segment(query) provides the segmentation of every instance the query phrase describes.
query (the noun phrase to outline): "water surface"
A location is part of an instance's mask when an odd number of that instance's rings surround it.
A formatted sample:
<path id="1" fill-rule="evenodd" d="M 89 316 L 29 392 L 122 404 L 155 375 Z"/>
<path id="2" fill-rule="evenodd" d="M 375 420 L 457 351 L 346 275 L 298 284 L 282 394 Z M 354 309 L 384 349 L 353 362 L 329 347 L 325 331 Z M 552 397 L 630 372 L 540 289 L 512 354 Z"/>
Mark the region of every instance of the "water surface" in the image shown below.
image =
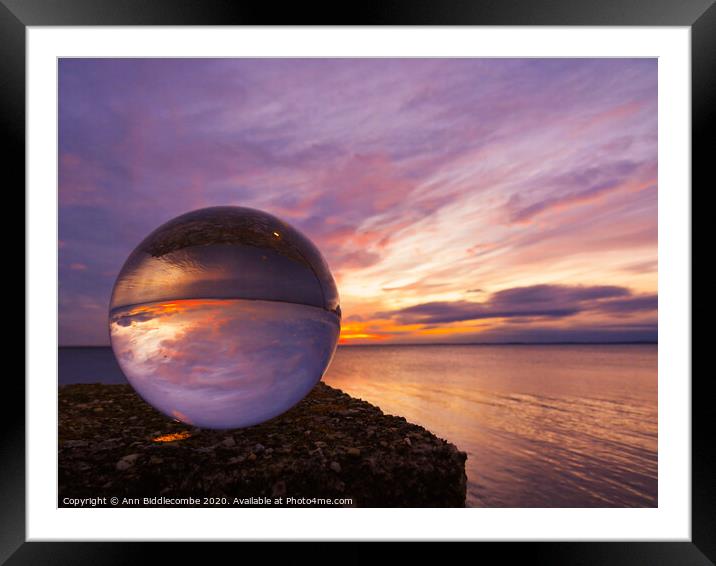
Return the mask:
<path id="1" fill-rule="evenodd" d="M 657 506 L 657 345 L 553 345 L 547 346 L 511 345 L 507 346 L 395 346 L 339 347 L 323 381 L 423 426 L 467 452 L 468 505 L 484 507 L 646 507 Z M 60 349 L 60 383 L 94 382 L 125 383 L 109 348 L 99 349 Z"/>
<path id="2" fill-rule="evenodd" d="M 386 412 L 401 415 L 452 442 L 467 453 L 468 499 L 469 506 L 532 507 L 657 506 L 657 345 L 591 345 L 509 346 L 415 346 L 353 347 L 340 349 L 324 379 L 327 383 L 380 406 Z"/>

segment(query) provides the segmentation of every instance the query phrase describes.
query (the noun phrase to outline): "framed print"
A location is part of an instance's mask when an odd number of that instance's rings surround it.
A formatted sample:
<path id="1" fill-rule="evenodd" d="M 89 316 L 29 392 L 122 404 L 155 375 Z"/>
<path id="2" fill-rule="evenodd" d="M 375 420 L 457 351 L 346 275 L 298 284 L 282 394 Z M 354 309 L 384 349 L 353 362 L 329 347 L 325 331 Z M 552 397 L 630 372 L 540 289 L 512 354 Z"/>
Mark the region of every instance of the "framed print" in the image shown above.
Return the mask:
<path id="1" fill-rule="evenodd" d="M 10 168 L 27 190 L 26 381 L 10 383 L 7 397 L 27 400 L 3 439 L 3 547 L 6 563 L 124 563 L 148 549 L 144 542 L 451 541 L 496 542 L 504 555 L 547 563 L 710 564 L 716 555 L 709 423 L 703 381 L 691 376 L 691 182 L 706 174 L 705 131 L 713 93 L 715 8 L 708 1 L 655 7 L 632 2 L 601 5 L 401 5 L 375 12 L 367 8 L 351 22 L 334 21 L 329 14 L 237 12 L 225 3 L 127 5 L 5 1 L 3 11 L 4 120 L 11 140 Z M 163 558 L 196 560 L 199 547 L 161 544 Z M 282 545 L 287 555 L 321 552 L 305 545 Z M 367 556 L 373 546 L 356 543 L 355 557 Z"/>

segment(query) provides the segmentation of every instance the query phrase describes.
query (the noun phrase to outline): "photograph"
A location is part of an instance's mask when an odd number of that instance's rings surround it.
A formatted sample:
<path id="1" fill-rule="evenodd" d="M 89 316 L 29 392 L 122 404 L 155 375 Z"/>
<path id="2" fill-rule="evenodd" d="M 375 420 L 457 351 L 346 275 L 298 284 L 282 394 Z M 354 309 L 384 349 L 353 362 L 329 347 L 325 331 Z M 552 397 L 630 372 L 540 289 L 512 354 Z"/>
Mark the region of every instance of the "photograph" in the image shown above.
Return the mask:
<path id="1" fill-rule="evenodd" d="M 658 440 L 658 57 L 264 57 L 180 58 L 59 57 L 57 61 L 58 337 L 57 507 L 78 509 L 143 507 L 550 508 L 655 508 L 659 507 Z"/>

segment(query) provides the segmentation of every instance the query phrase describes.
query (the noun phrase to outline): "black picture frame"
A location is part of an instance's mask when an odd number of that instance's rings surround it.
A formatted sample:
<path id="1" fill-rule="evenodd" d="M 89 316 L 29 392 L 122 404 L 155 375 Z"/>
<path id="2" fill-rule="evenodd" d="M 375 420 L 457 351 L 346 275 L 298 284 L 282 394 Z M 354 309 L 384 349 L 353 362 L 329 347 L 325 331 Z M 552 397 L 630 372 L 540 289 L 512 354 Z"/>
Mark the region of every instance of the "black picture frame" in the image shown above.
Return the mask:
<path id="1" fill-rule="evenodd" d="M 25 186 L 25 35 L 27 26 L 206 25 L 433 25 L 687 26 L 691 28 L 692 114 L 692 183 L 705 185 L 712 157 L 708 149 L 716 94 L 716 6 L 713 0 L 498 0 L 388 1 L 350 6 L 337 4 L 330 6 L 285 3 L 279 8 L 268 3 L 211 0 L 0 0 L 0 78 L 2 103 L 0 117 L 7 144 L 5 169 L 8 186 Z M 477 552 L 496 551 L 502 564 L 523 559 L 532 563 L 565 564 L 650 564 L 699 565 L 716 563 L 716 470 L 713 465 L 711 402 L 707 382 L 711 378 L 707 372 L 692 379 L 692 531 L 691 542 L 579 542 L 483 543 Z M 24 564 L 128 564 L 149 559 L 155 553 L 168 563 L 195 563 L 206 558 L 206 545 L 123 542 L 25 542 L 25 423 L 24 404 L 7 402 L 6 421 L 0 428 L 0 562 L 14 566 Z M 271 560 L 296 559 L 366 562 L 376 553 L 384 554 L 385 545 L 350 543 L 351 548 L 314 549 L 313 545 L 294 543 L 264 548 L 265 543 L 251 543 L 261 546 L 241 552 L 264 552 Z M 465 548 L 418 545 L 421 558 L 447 560 L 453 552 L 464 553 Z M 9 372 L 4 383 L 5 399 L 24 399 L 24 383 Z"/>

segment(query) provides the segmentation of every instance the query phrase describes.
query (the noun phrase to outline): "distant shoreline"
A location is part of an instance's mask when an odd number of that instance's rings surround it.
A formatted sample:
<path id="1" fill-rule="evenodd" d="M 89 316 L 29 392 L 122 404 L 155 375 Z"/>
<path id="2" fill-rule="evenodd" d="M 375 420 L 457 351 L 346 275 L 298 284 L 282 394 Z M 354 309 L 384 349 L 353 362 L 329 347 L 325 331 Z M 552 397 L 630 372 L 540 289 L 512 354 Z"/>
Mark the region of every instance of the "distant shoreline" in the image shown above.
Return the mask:
<path id="1" fill-rule="evenodd" d="M 339 344 L 338 348 L 391 347 L 439 346 L 485 346 L 489 347 L 496 346 L 567 346 L 571 345 L 580 346 L 594 346 L 607 345 L 611 346 L 622 345 L 658 345 L 658 341 L 630 341 L 608 342 L 581 342 L 576 341 L 572 342 L 498 342 L 492 343 L 486 342 L 464 343 L 391 343 L 369 344 Z M 110 348 L 109 344 L 105 345 L 59 345 L 58 348 L 67 349 L 71 349 Z"/>

